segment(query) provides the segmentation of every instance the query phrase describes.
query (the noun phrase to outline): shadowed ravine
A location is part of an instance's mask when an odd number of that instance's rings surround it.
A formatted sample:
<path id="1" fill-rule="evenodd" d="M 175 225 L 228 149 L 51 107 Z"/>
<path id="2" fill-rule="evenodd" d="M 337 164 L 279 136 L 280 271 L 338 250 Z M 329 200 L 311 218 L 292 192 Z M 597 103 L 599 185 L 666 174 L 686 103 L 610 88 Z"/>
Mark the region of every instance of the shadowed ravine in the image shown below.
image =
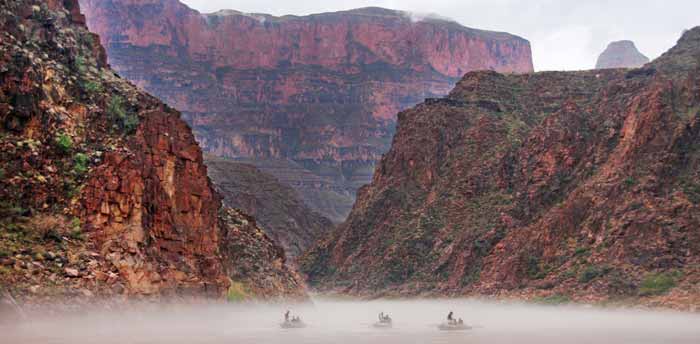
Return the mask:
<path id="1" fill-rule="evenodd" d="M 699 315 L 637 311 L 613 311 L 576 307 L 555 307 L 484 303 L 466 300 L 434 301 L 379 301 L 363 302 L 335 301 L 316 299 L 313 306 L 292 308 L 293 313 L 300 315 L 309 325 L 307 329 L 283 330 L 278 326 L 286 305 L 210 306 L 191 307 L 161 306 L 157 310 L 99 313 L 89 313 L 71 317 L 35 319 L 30 323 L 0 329 L 8 343 L 64 343 L 79 344 L 98 343 L 252 343 L 450 343 L 522 343 L 526 344 L 573 343 L 617 344 L 634 343 L 696 343 L 700 337 Z M 476 328 L 463 332 L 440 332 L 435 327 L 450 310 Z M 379 330 L 371 328 L 371 324 L 381 311 L 390 313 L 396 323 L 393 329 Z"/>

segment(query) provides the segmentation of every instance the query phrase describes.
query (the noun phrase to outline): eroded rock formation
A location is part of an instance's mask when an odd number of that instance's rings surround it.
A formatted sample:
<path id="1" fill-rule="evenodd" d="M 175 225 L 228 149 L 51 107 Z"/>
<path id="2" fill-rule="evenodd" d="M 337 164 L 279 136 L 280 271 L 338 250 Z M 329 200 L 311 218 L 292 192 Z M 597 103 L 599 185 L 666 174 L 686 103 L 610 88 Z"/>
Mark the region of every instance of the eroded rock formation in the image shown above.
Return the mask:
<path id="1" fill-rule="evenodd" d="M 107 67 L 106 56 L 97 36 L 87 30 L 76 0 L 44 1 L 21 0 L 0 2 L 0 200 L 0 289 L 5 288 L 21 302 L 55 303 L 62 297 L 91 302 L 97 298 L 117 299 L 135 297 L 180 297 L 185 296 L 224 298 L 233 282 L 251 297 L 303 296 L 304 292 L 286 265 L 283 251 L 266 236 L 252 235 L 244 239 L 246 250 L 237 252 L 240 231 L 251 232 L 258 230 L 251 218 L 232 210 L 221 209 L 220 197 L 210 183 L 200 150 L 190 129 L 177 112 L 119 77 Z M 245 221 L 244 230 L 235 221 Z M 253 259 L 256 265 L 245 265 Z M 270 281 L 283 281 L 271 286 Z"/>
<path id="2" fill-rule="evenodd" d="M 404 12 L 373 8 L 300 17 L 294 16 L 275 17 L 263 14 L 246 14 L 234 11 L 201 14 L 174 0 L 82 0 L 90 28 L 101 35 L 112 65 L 120 74 L 154 94 L 185 114 L 204 150 L 215 155 L 232 158 L 278 159 L 278 163 L 291 162 L 285 174 L 303 173 L 305 169 L 322 179 L 322 183 L 304 183 L 294 185 L 310 206 L 336 222 L 342 221 L 348 213 L 358 187 L 370 181 L 375 163 L 388 148 L 394 131 L 396 113 L 427 98 L 445 95 L 467 71 L 487 69 L 507 72 L 532 72 L 530 45 L 526 40 L 508 34 L 470 29 L 453 22 L 431 19 L 416 21 Z M 297 170 L 293 165 L 302 166 L 304 170 Z"/>
<path id="3" fill-rule="evenodd" d="M 616 69 L 582 72 L 551 72 L 508 76 L 494 72 L 469 72 L 446 98 L 429 100 L 399 115 L 398 130 L 391 149 L 378 166 L 372 184 L 362 189 L 348 221 L 299 262 L 316 288 L 368 295 L 489 295 L 535 299 L 591 302 L 624 300 L 684 309 L 696 309 L 700 302 L 699 278 L 700 244 L 700 27 L 687 32 L 673 49 L 643 69 Z"/>
<path id="4" fill-rule="evenodd" d="M 596 64 L 596 69 L 623 68 L 636 68 L 641 67 L 650 61 L 648 57 L 639 52 L 633 41 L 624 40 L 626 41 L 618 41 L 610 43 L 604 52 L 600 55 Z"/>

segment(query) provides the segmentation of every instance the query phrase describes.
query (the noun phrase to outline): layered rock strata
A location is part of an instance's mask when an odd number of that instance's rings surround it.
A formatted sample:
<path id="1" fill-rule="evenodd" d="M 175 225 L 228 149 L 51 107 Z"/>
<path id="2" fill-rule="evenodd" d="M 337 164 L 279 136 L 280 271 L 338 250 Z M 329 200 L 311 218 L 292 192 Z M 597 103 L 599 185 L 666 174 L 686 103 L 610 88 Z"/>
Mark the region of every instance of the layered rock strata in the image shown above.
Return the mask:
<path id="1" fill-rule="evenodd" d="M 121 75 L 159 97 L 183 113 L 205 151 L 220 157 L 291 162 L 285 174 L 301 173 L 295 180 L 310 172 L 323 183 L 295 184 L 306 203 L 337 223 L 345 219 L 359 187 L 370 182 L 375 163 L 389 147 L 396 123 L 396 113 L 428 98 L 445 95 L 467 71 L 487 69 L 507 73 L 532 72 L 530 45 L 526 40 L 508 34 L 471 29 L 449 21 L 428 18 L 420 20 L 404 12 L 373 8 L 305 16 L 274 16 L 230 11 L 202 14 L 175 0 L 81 0 L 91 29 L 100 34 L 112 65 Z"/>

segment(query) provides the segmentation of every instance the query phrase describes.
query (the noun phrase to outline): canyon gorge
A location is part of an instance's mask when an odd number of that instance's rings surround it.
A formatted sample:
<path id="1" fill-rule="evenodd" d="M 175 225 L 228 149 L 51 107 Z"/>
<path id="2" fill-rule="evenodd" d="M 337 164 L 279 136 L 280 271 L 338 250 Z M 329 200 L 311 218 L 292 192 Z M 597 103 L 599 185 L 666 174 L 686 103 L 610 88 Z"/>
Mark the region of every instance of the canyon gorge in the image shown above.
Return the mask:
<path id="1" fill-rule="evenodd" d="M 611 42 L 593 71 L 534 72 L 530 42 L 513 34 L 468 28 L 448 19 L 374 7 L 301 16 L 276 16 L 227 10 L 203 14 L 175 0 L 0 0 L 0 316 L 19 310 L 76 309 L 90 305 L 117 307 L 132 301 L 161 302 L 306 302 L 316 293 L 354 298 L 479 297 L 554 304 L 573 303 L 700 310 L 700 27 L 685 31 L 674 47 L 652 62 L 629 41 Z"/>
<path id="2" fill-rule="evenodd" d="M 81 0 L 89 28 L 99 34 L 113 68 L 120 74 L 182 112 L 205 152 L 221 157 L 243 159 L 297 189 L 304 201 L 314 210 L 337 223 L 344 221 L 353 203 L 357 189 L 371 180 L 376 161 L 388 150 L 395 129 L 396 113 L 428 98 L 445 95 L 467 71 L 487 69 L 505 73 L 531 72 L 533 68 L 529 42 L 514 35 L 467 28 L 448 20 L 427 18 L 419 19 L 406 12 L 375 8 L 301 16 L 274 16 L 263 14 L 249 14 L 231 10 L 202 14 L 175 0 Z"/>

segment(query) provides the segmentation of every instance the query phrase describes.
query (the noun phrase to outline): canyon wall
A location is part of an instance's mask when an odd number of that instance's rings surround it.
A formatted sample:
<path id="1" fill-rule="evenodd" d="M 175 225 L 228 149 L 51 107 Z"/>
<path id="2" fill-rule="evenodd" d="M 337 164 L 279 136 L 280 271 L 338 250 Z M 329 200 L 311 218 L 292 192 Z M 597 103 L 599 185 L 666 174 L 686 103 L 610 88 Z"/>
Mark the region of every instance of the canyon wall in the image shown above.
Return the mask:
<path id="1" fill-rule="evenodd" d="M 375 163 L 388 148 L 395 129 L 396 113 L 427 98 L 445 95 L 466 72 L 481 69 L 518 73 L 532 71 L 530 45 L 526 40 L 508 34 L 470 29 L 453 22 L 434 19 L 417 20 L 408 13 L 377 8 L 370 8 L 300 17 L 242 13 L 228 10 L 202 15 L 175 0 L 81 0 L 91 29 L 100 34 L 111 64 L 121 75 L 154 94 L 182 112 L 206 152 L 223 157 L 275 161 L 277 166 L 290 165 L 283 173 L 296 179 L 307 170 L 320 179 L 320 183 L 298 183 L 293 185 L 311 207 L 338 223 L 348 214 L 357 189 L 371 180 Z M 265 170 L 267 163 L 257 167 Z"/>
<path id="2" fill-rule="evenodd" d="M 207 155 L 205 162 L 208 167 L 208 173 L 227 206 L 238 208 L 255 217 L 263 229 L 277 242 L 284 248 L 289 258 L 293 260 L 312 245 L 314 241 L 326 235 L 333 227 L 332 222 L 307 207 L 298 194 L 293 188 L 280 182 L 277 178 L 260 170 L 252 165 Z"/>
<path id="3" fill-rule="evenodd" d="M 674 48 L 642 69 L 611 69 L 581 72 L 550 72 L 509 76 L 493 72 L 469 72 L 446 98 L 432 99 L 399 114 L 398 129 L 390 150 L 379 163 L 372 184 L 360 190 L 357 201 L 347 222 L 298 261 L 313 287 L 323 290 L 371 296 L 474 295 L 540 300 L 544 302 L 629 303 L 697 310 L 700 305 L 700 174 L 700 27 L 686 32 Z"/>
<path id="4" fill-rule="evenodd" d="M 270 239 L 260 234 L 244 236 L 239 233 L 260 231 L 249 216 L 222 207 L 220 198 L 208 178 L 201 151 L 191 130 L 176 111 L 117 76 L 107 65 L 106 56 L 97 36 L 87 30 L 77 0 L 43 1 L 22 0 L 0 3 L 0 149 L 0 287 L 22 303 L 58 304 L 64 299 L 74 300 L 73 306 L 103 300 L 141 298 L 186 297 L 225 298 L 236 285 L 235 293 L 246 291 L 249 298 L 306 297 L 295 275 L 285 264 L 284 252 Z"/>

